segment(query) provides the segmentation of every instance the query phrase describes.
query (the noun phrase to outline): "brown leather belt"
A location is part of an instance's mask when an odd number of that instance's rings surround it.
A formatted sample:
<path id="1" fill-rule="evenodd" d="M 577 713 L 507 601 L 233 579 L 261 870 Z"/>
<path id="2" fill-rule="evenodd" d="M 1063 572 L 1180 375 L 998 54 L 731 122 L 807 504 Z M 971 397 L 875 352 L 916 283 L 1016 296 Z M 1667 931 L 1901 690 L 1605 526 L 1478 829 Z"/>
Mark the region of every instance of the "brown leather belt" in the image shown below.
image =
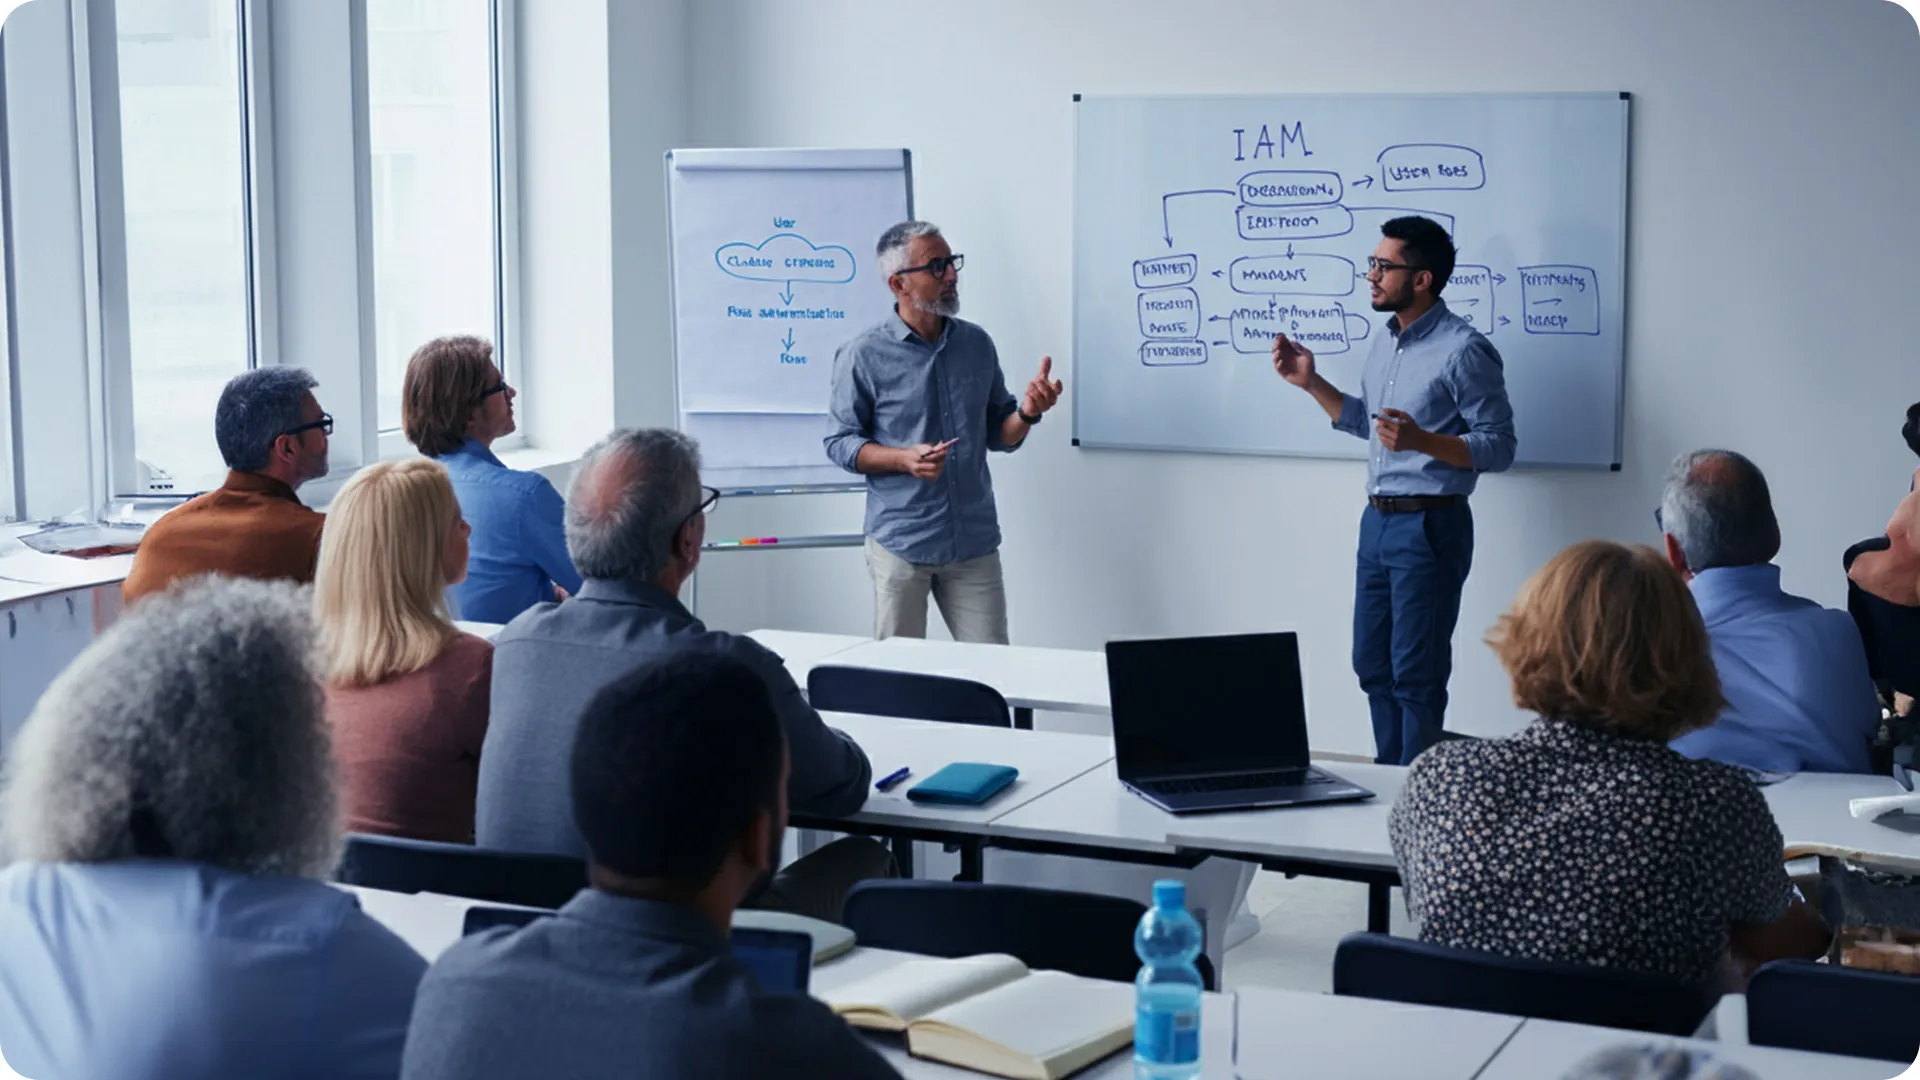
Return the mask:
<path id="1" fill-rule="evenodd" d="M 1450 495 L 1407 496 L 1369 496 L 1369 503 L 1377 511 L 1384 514 L 1395 514 L 1419 512 L 1466 504 L 1466 495 L 1454 494 Z"/>

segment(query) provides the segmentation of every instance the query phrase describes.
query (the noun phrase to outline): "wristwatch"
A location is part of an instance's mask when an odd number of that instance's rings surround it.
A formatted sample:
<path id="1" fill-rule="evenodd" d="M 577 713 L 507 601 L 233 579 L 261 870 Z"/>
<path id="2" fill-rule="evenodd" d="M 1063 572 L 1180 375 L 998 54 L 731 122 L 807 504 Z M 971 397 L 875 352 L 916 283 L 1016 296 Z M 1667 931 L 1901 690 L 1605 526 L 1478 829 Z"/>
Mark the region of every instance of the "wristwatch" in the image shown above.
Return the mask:
<path id="1" fill-rule="evenodd" d="M 1025 413 L 1024 409 L 1017 406 L 1016 411 L 1017 415 L 1026 423 L 1030 426 L 1038 425 L 1041 421 L 1042 417 L 1037 415 L 1031 416 Z"/>

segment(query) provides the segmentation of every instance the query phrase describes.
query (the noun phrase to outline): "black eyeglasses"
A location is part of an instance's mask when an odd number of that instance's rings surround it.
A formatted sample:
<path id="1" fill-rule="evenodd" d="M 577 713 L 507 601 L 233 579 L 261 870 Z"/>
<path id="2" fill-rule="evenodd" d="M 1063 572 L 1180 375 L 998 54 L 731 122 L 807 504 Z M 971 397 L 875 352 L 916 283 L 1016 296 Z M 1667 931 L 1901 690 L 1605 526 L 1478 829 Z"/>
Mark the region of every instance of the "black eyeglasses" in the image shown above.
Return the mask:
<path id="1" fill-rule="evenodd" d="M 1660 532 L 1664 533 L 1663 515 L 1660 507 L 1656 507 L 1653 512 L 1653 517 L 1657 528 Z"/>
<path id="2" fill-rule="evenodd" d="M 508 391 L 509 387 L 503 376 L 496 384 L 482 391 L 480 395 L 479 400 L 483 402 L 490 396 Z"/>
<path id="3" fill-rule="evenodd" d="M 721 498 L 721 492 L 716 489 L 702 485 L 701 490 L 703 494 L 702 500 L 693 511 L 688 514 L 676 528 L 676 533 L 697 516 L 710 512 Z"/>
<path id="4" fill-rule="evenodd" d="M 904 268 L 896 273 L 907 274 L 924 271 L 936 278 L 944 277 L 948 270 L 959 271 L 964 266 L 964 254 L 954 254 L 949 256 L 935 258 L 919 266 Z"/>
<path id="5" fill-rule="evenodd" d="M 320 429 L 324 435 L 329 436 L 333 433 L 334 421 L 330 414 L 323 412 L 320 418 L 314 421 L 299 425 L 282 432 L 282 436 L 296 436 L 312 429 Z"/>
<path id="6" fill-rule="evenodd" d="M 1391 271 L 1400 270 L 1416 271 L 1424 268 L 1414 264 L 1394 263 L 1369 256 L 1366 261 L 1368 275 L 1370 276 L 1376 273 L 1383 275 Z"/>

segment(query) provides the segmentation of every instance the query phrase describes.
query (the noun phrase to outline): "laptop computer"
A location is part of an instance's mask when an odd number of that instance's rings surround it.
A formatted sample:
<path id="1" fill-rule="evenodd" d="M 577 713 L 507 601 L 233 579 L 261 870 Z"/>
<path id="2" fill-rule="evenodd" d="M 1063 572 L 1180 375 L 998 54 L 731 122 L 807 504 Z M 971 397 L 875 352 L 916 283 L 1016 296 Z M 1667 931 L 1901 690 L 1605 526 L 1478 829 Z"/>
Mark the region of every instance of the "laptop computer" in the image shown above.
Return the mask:
<path id="1" fill-rule="evenodd" d="M 1176 814 L 1289 806 L 1370 798 L 1375 794 L 1310 764 L 1297 636 L 1291 632 L 1108 642 L 1106 653 L 1118 774 L 1125 787 L 1161 808 Z"/>

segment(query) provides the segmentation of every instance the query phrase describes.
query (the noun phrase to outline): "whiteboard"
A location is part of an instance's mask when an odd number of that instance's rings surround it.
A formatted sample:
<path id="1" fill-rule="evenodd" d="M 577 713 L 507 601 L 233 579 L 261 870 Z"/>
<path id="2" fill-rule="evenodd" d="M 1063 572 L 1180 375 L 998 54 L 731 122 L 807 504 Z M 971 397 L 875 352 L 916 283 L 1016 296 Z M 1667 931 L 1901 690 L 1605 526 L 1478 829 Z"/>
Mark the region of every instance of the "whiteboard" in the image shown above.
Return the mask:
<path id="1" fill-rule="evenodd" d="M 751 149 L 681 149 L 666 154 L 676 404 L 679 428 L 700 441 L 706 482 L 723 490 L 763 490 L 859 483 L 824 455 L 833 360 L 840 344 L 889 315 L 893 298 L 875 268 L 873 249 L 883 230 L 912 216 L 910 157 L 906 150 Z"/>
<path id="2" fill-rule="evenodd" d="M 1081 446 L 1363 458 L 1368 444 L 1334 430 L 1308 395 L 1278 379 L 1269 360 L 1272 335 L 1280 329 L 1306 340 L 1332 383 L 1356 395 L 1366 357 L 1387 316 L 1371 311 L 1363 272 L 1386 220 L 1409 213 L 1432 217 L 1453 235 L 1459 259 L 1441 299 L 1485 334 L 1500 353 L 1514 412 L 1520 465 L 1616 467 L 1620 461 L 1628 99 L 1618 92 L 1571 94 L 1391 96 L 1087 97 L 1076 105 L 1074 238 L 1075 440 Z"/>

